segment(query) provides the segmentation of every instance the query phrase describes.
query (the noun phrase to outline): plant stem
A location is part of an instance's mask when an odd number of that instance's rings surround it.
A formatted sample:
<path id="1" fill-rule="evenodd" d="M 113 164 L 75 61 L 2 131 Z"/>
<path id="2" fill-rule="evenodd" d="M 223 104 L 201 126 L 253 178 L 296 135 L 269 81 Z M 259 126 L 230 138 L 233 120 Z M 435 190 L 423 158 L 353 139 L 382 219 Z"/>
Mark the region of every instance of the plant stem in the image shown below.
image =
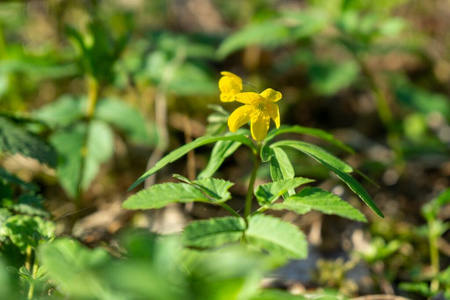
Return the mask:
<path id="1" fill-rule="evenodd" d="M 438 237 L 436 225 L 436 221 L 434 220 L 429 220 L 428 223 L 428 236 L 430 247 L 430 258 L 432 270 L 432 275 L 435 276 L 439 273 L 439 264 L 440 266 L 439 260 Z M 433 279 L 431 282 L 430 288 L 431 292 L 436 293 L 439 291 L 439 282 L 437 279 Z"/>
<path id="2" fill-rule="evenodd" d="M 35 284 L 34 279 L 35 281 L 38 270 L 38 266 L 37 257 L 35 256 L 33 265 L 32 276 L 32 282 L 30 282 L 30 285 L 28 293 L 28 298 L 29 300 L 33 299 Z"/>
<path id="3" fill-rule="evenodd" d="M 221 206 L 233 215 L 237 217 L 241 217 L 237 212 L 228 205 L 225 203 L 220 203 L 220 207 Z"/>
<path id="4" fill-rule="evenodd" d="M 83 189 L 82 185 L 83 181 L 83 177 L 85 169 L 87 156 L 89 155 L 88 150 L 89 135 L 91 122 L 93 118 L 95 111 L 96 105 L 99 97 L 100 87 L 98 81 L 92 77 L 87 77 L 88 93 L 88 99 L 86 115 L 86 129 L 84 134 L 81 152 L 80 168 L 77 180 L 77 186 L 78 188 L 75 201 L 76 209 L 77 210 L 81 209 Z"/>
<path id="5" fill-rule="evenodd" d="M 255 159 L 253 170 L 250 179 L 247 193 L 246 198 L 244 215 L 244 219 L 248 225 L 248 218 L 251 212 L 253 195 L 254 191 L 254 185 L 257 173 L 258 168 L 261 162 L 259 155 L 261 148 L 262 144 L 258 142 L 257 149 L 254 153 L 254 161 Z"/>

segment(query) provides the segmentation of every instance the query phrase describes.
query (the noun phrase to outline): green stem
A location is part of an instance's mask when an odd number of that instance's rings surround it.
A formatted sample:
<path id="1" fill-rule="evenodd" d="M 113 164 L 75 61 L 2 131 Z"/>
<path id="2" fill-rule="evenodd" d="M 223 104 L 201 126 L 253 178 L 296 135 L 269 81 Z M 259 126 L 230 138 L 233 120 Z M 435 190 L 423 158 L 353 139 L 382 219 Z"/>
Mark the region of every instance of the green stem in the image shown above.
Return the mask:
<path id="1" fill-rule="evenodd" d="M 248 224 L 248 218 L 251 212 L 253 196 L 254 192 L 254 185 L 256 178 L 258 168 L 261 162 L 259 155 L 261 148 L 261 143 L 258 143 L 256 152 L 254 152 L 254 157 L 255 161 L 252 173 L 250 179 L 247 193 L 246 198 L 244 214 L 244 218 L 247 224 Z"/>
<path id="2" fill-rule="evenodd" d="M 87 156 L 89 155 L 88 150 L 88 146 L 90 127 L 95 111 L 96 106 L 99 96 L 100 88 L 97 80 L 92 77 L 87 77 L 88 93 L 88 101 L 86 115 L 86 129 L 84 134 L 82 146 L 81 150 L 80 171 L 78 175 L 77 181 L 77 185 L 78 189 L 75 201 L 76 209 L 77 210 L 81 209 L 82 199 L 82 186 L 83 176 L 85 169 Z"/>
<path id="3" fill-rule="evenodd" d="M 430 247 L 430 258 L 433 276 L 436 276 L 439 272 L 439 264 L 440 266 L 439 260 L 438 237 L 436 233 L 436 228 L 434 219 L 428 222 L 429 231 L 428 229 L 428 236 Z M 431 292 L 436 293 L 439 291 L 439 283 L 438 279 L 433 279 L 431 282 L 430 288 Z"/>
<path id="4" fill-rule="evenodd" d="M 29 300 L 33 299 L 34 293 L 35 284 L 34 279 L 35 281 L 38 270 L 38 265 L 37 258 L 35 257 L 33 265 L 32 276 L 32 280 L 30 283 L 30 285 L 28 293 L 28 298 Z"/>
<path id="5" fill-rule="evenodd" d="M 233 215 L 237 217 L 241 217 L 237 212 L 228 205 L 225 203 L 220 203 L 221 206 Z"/>

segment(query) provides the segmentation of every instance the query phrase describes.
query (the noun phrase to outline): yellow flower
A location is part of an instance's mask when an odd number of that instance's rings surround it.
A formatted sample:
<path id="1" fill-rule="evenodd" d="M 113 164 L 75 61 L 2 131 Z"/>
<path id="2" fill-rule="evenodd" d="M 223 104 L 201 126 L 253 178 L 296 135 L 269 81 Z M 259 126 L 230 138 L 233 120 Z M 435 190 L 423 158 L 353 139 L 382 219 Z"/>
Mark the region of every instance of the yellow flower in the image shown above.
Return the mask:
<path id="1" fill-rule="evenodd" d="M 278 101 L 282 98 L 282 93 L 269 88 L 259 94 L 252 92 L 239 93 L 235 95 L 235 100 L 245 104 L 234 111 L 230 116 L 228 120 L 228 124 L 230 132 L 235 132 L 240 127 L 250 121 L 251 131 L 252 137 L 257 141 L 262 141 L 267 135 L 268 130 L 270 126 L 270 119 L 273 119 L 277 128 L 280 126 L 280 117 L 278 105 L 274 103 Z"/>
<path id="2" fill-rule="evenodd" d="M 235 100 L 235 95 L 241 92 L 243 88 L 242 83 L 242 79 L 238 76 L 230 72 L 224 71 L 220 73 L 223 75 L 219 81 L 219 88 L 221 92 L 220 96 L 220 100 L 223 102 L 231 102 Z"/>

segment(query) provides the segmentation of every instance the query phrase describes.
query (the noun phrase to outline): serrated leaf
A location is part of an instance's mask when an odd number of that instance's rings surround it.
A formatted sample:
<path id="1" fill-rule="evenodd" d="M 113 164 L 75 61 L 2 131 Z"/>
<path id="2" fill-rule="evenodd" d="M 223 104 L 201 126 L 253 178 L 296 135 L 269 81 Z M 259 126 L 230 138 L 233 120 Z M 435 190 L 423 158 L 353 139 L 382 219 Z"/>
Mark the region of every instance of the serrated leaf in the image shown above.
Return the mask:
<path id="1" fill-rule="evenodd" d="M 252 149 L 255 149 L 255 147 L 251 141 L 246 137 L 239 134 L 234 135 L 218 136 L 209 136 L 201 137 L 188 144 L 185 145 L 173 151 L 164 157 L 160 160 L 149 170 L 136 180 L 128 190 L 130 190 L 134 188 L 145 180 L 145 179 L 164 167 L 166 165 L 178 159 L 194 149 L 201 146 L 219 141 L 223 141 L 227 140 L 232 141 L 239 142 L 246 145 Z"/>
<path id="2" fill-rule="evenodd" d="M 18 153 L 36 159 L 40 162 L 48 165 L 51 167 L 55 167 L 57 162 L 57 155 L 53 148 L 39 137 L 27 131 L 23 128 L 16 125 L 5 118 L 0 117 L 0 152 L 8 152 L 12 154 Z"/>
<path id="3" fill-rule="evenodd" d="M 79 189 L 78 182 L 81 170 L 80 170 L 82 155 L 83 142 L 87 125 L 79 123 L 69 130 L 55 133 L 51 137 L 51 142 L 57 150 L 62 158 L 59 163 L 57 170 L 57 174 L 63 187 L 70 197 L 74 197 Z M 97 175 L 101 164 L 109 160 L 113 153 L 114 147 L 113 133 L 109 126 L 101 121 L 93 120 L 90 125 L 87 146 L 87 152 L 85 160 L 85 165 L 81 185 L 82 190 L 86 190 Z"/>
<path id="4" fill-rule="evenodd" d="M 21 253 L 25 253 L 27 247 L 30 246 L 35 248 L 42 242 L 52 239 L 54 236 L 55 227 L 53 222 L 45 220 L 37 216 L 17 215 L 8 218 L 4 223 L 5 235 L 9 237 L 14 244 L 20 249 Z"/>
<path id="5" fill-rule="evenodd" d="M 140 191 L 136 194 L 131 196 L 123 203 L 122 207 L 126 209 L 156 209 L 161 208 L 171 203 L 187 203 L 196 201 L 205 202 L 209 202 L 209 198 L 197 188 L 186 183 L 163 183 L 154 185 L 146 189 Z"/>
<path id="6" fill-rule="evenodd" d="M 290 258 L 303 259 L 307 257 L 307 243 L 304 235 L 295 225 L 283 221 L 275 217 L 259 214 L 250 218 L 248 228 L 245 232 L 245 240 L 251 245 L 274 254 Z"/>
<path id="7" fill-rule="evenodd" d="M 211 156 L 206 167 L 198 176 L 199 179 L 206 178 L 213 176 L 214 174 L 220 167 L 223 163 L 225 159 L 231 155 L 240 147 L 241 143 L 232 141 L 218 141 L 214 146 L 211 153 Z M 241 134 L 246 131 L 237 131 Z"/>
<path id="8" fill-rule="evenodd" d="M 207 195 L 210 199 L 216 203 L 224 202 L 230 199 L 232 195 L 227 191 L 234 185 L 232 182 L 220 179 L 212 178 L 208 178 L 202 179 L 192 181 L 193 185 L 198 188 Z"/>
<path id="9" fill-rule="evenodd" d="M 364 202 L 379 216 L 383 218 L 385 217 L 367 192 L 361 185 L 358 181 L 355 180 L 352 176 L 337 169 L 330 165 L 326 166 L 339 177 L 356 195 L 358 195 L 360 199 Z"/>
<path id="10" fill-rule="evenodd" d="M 43 207 L 44 198 L 41 195 L 22 194 L 19 199 L 19 202 L 12 205 L 10 209 L 21 214 L 29 215 L 30 216 L 34 215 L 42 217 L 49 217 L 50 215 Z"/>
<path id="11" fill-rule="evenodd" d="M 38 252 L 40 261 L 47 271 L 50 276 L 66 294 L 78 299 L 111 299 L 108 286 L 100 269 L 111 261 L 109 254 L 101 248 L 97 248 L 92 250 L 80 245 L 79 242 L 65 238 L 61 238 L 49 244 L 42 245 Z"/>
<path id="12" fill-rule="evenodd" d="M 157 184 L 145 189 L 130 197 L 123 203 L 123 207 L 127 209 L 154 209 L 161 208 L 171 203 L 207 202 L 214 203 L 219 203 L 227 201 L 231 198 L 231 194 L 228 192 L 229 188 L 233 186 L 233 183 L 225 180 L 213 178 L 191 181 L 179 175 L 173 175 L 177 178 L 186 182 L 187 183 L 167 183 Z"/>
<path id="13" fill-rule="evenodd" d="M 297 187 L 306 183 L 313 182 L 314 180 L 306 178 L 298 177 L 297 178 L 287 179 L 259 185 L 255 191 L 255 195 L 259 203 L 263 205 L 274 202 L 285 193 L 290 190 L 297 188 Z"/>
<path id="14" fill-rule="evenodd" d="M 208 220 L 194 221 L 187 225 L 183 232 L 182 237 L 184 245 L 191 247 L 206 248 L 217 247 L 229 243 L 238 242 L 241 238 L 243 233 L 246 228 L 245 222 L 243 218 L 233 217 L 226 217 L 224 218 L 217 218 Z"/>
<path id="15" fill-rule="evenodd" d="M 345 162 L 336 157 L 323 149 L 319 147 L 309 143 L 298 141 L 288 140 L 280 141 L 275 143 L 271 145 L 272 148 L 279 147 L 290 147 L 294 149 L 298 150 L 308 155 L 327 167 L 330 166 L 340 171 L 345 173 L 349 173 L 353 171 L 353 168 Z"/>
<path id="16" fill-rule="evenodd" d="M 346 218 L 363 222 L 368 222 L 363 214 L 348 203 L 337 196 L 325 190 L 317 188 L 306 187 L 299 193 L 288 198 L 283 203 L 276 203 L 269 206 L 272 209 L 284 209 L 293 211 L 299 214 L 304 214 L 312 210 L 320 211 L 326 214 L 337 215 Z"/>
<path id="17" fill-rule="evenodd" d="M 96 108 L 95 114 L 95 118 L 102 120 L 115 126 L 126 133 L 126 136 L 130 138 L 132 142 L 148 145 L 154 145 L 156 142 L 156 137 L 150 134 L 150 129 L 143 116 L 139 110 L 129 105 L 126 102 L 115 99 L 105 98 L 100 100 Z"/>
<path id="18" fill-rule="evenodd" d="M 354 153 L 354 150 L 340 141 L 334 138 L 334 136 L 322 130 L 314 128 L 304 127 L 297 125 L 292 126 L 282 125 L 280 128 L 271 130 L 268 134 L 264 142 L 267 143 L 277 136 L 286 133 L 293 133 L 304 134 L 316 137 L 324 140 L 350 153 Z"/>

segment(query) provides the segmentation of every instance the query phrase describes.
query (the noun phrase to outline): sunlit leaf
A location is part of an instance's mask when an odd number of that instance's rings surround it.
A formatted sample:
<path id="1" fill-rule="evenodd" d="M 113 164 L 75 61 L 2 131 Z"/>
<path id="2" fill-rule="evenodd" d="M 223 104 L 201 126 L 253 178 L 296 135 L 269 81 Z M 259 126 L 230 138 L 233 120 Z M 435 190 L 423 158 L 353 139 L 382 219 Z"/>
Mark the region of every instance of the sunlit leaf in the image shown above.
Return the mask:
<path id="1" fill-rule="evenodd" d="M 334 138 L 334 136 L 322 130 L 314 128 L 304 127 L 297 125 L 292 126 L 282 125 L 280 128 L 271 130 L 268 134 L 265 140 L 265 144 L 271 140 L 275 137 L 282 134 L 287 133 L 293 133 L 304 134 L 320 138 L 350 153 L 354 153 L 353 149 L 344 144 L 340 141 Z"/>
<path id="2" fill-rule="evenodd" d="M 145 179 L 164 167 L 166 165 L 178 159 L 186 154 L 190 151 L 196 148 L 201 146 L 219 141 L 226 140 L 232 141 L 239 142 L 246 145 L 252 149 L 254 149 L 253 143 L 246 137 L 240 134 L 233 134 L 235 135 L 217 136 L 209 136 L 201 137 L 188 144 L 185 145 L 173 151 L 164 157 L 155 164 L 152 168 L 142 175 L 139 179 L 135 181 L 129 189 L 130 190 L 134 188 L 145 180 Z"/>
<path id="3" fill-rule="evenodd" d="M 255 191 L 255 195 L 259 203 L 262 205 L 276 201 L 282 195 L 290 190 L 297 188 L 297 187 L 306 183 L 313 182 L 314 180 L 306 178 L 298 177 L 297 178 L 287 179 L 259 185 Z"/>
<path id="4" fill-rule="evenodd" d="M 307 243 L 304 235 L 295 225 L 283 221 L 277 218 L 270 216 L 258 214 L 249 219 L 249 227 L 245 232 L 245 240 L 251 245 L 274 254 L 291 258 L 302 259 L 306 258 L 308 250 L 307 249 Z"/>
<path id="5" fill-rule="evenodd" d="M 300 151 L 308 155 L 318 161 L 325 166 L 329 165 L 338 170 L 345 173 L 349 173 L 353 171 L 352 167 L 343 161 L 321 148 L 312 144 L 304 142 L 291 140 L 287 140 L 281 141 L 275 143 L 271 145 L 272 148 L 279 147 L 289 147 Z"/>
<path id="6" fill-rule="evenodd" d="M 326 214 L 336 215 L 353 220 L 364 222 L 366 222 L 366 218 L 363 214 L 348 203 L 332 193 L 318 188 L 314 188 L 306 187 L 299 193 L 287 198 L 284 202 L 271 205 L 269 207 L 273 209 L 284 209 L 293 211 L 299 214 L 304 214 L 312 210 L 320 211 Z"/>

